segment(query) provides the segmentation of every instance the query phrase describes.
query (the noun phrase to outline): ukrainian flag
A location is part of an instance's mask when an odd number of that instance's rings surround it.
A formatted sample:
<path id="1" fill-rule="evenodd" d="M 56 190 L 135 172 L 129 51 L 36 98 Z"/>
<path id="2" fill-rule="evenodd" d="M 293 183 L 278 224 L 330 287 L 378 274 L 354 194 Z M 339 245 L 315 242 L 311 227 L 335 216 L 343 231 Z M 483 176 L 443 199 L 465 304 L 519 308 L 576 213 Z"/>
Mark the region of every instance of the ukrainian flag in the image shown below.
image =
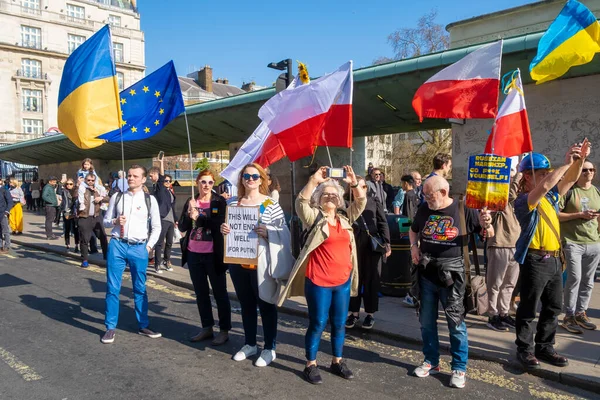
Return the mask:
<path id="1" fill-rule="evenodd" d="M 593 13 L 577 0 L 569 0 L 538 43 L 538 53 L 530 65 L 530 73 L 532 78 L 538 84 L 558 78 L 566 73 L 570 67 L 589 63 L 593 58 L 595 53 L 600 52 L 600 25 Z"/>
<path id="2" fill-rule="evenodd" d="M 106 25 L 76 49 L 66 61 L 60 83 L 58 105 L 58 124 L 60 131 L 66 135 L 75 145 L 82 149 L 90 149 L 102 144 L 106 141 L 98 138 L 101 135 L 119 128 L 121 124 L 118 86 L 115 65 L 113 60 L 110 27 Z"/>

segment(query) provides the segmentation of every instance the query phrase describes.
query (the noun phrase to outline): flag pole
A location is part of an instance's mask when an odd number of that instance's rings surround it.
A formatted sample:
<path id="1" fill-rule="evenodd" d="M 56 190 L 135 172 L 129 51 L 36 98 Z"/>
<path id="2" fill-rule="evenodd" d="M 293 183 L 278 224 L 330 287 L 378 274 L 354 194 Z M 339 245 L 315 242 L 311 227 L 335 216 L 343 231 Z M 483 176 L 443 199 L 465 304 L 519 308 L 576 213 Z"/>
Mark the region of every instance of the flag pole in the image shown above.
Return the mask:
<path id="1" fill-rule="evenodd" d="M 532 175 L 534 183 L 534 187 L 537 186 L 535 175 L 535 172 L 533 160 L 533 151 L 529 152 L 531 165 Z"/>
<path id="2" fill-rule="evenodd" d="M 192 151 L 190 135 L 188 122 L 186 109 L 184 107 L 184 116 L 186 127 L 187 136 L 188 144 L 189 155 L 190 173 L 190 177 L 193 183 L 193 174 L 194 168 L 192 164 Z M 194 189 L 194 185 L 192 182 L 191 189 L 191 196 L 192 202 L 193 202 L 195 194 Z"/>

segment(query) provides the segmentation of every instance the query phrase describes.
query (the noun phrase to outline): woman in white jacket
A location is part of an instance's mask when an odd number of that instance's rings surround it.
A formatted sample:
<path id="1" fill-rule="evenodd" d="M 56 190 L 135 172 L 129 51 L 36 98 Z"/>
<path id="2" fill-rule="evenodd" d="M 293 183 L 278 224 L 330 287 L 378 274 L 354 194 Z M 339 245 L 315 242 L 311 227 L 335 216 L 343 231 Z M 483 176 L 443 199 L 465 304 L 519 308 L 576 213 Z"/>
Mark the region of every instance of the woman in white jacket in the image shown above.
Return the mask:
<path id="1" fill-rule="evenodd" d="M 241 361 L 258 353 L 256 342 L 258 306 L 263 324 L 264 338 L 264 348 L 254 365 L 261 367 L 267 366 L 276 358 L 277 312 L 276 303 L 281 287 L 281 281 L 287 279 L 294 262 L 291 253 L 289 234 L 283 211 L 277 202 L 269 196 L 268 177 L 264 169 L 257 164 L 248 164 L 241 170 L 238 182 L 238 200 L 232 202 L 228 206 L 260 206 L 259 223 L 255 229 L 260 239 L 258 265 L 247 265 L 233 264 L 229 266 L 230 275 L 241 307 L 245 338 L 245 345 L 232 357 L 236 361 Z M 221 232 L 225 235 L 230 233 L 230 226 L 225 222 L 221 227 Z"/>

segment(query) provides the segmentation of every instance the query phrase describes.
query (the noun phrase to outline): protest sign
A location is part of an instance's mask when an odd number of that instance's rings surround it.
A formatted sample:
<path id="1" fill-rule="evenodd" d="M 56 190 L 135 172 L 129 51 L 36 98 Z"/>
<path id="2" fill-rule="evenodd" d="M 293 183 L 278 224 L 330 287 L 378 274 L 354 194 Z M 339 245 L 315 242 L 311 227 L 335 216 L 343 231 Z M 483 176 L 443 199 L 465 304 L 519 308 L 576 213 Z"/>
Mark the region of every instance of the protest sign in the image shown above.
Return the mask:
<path id="1" fill-rule="evenodd" d="M 488 154 L 482 154 L 469 157 L 469 164 L 466 199 L 466 204 L 468 208 L 479 209 L 486 208 L 493 211 L 503 211 L 508 203 L 508 199 L 510 183 L 510 170 L 511 160 L 504 157 Z"/>
<path id="2" fill-rule="evenodd" d="M 256 265 L 258 261 L 258 251 L 259 239 L 257 234 L 254 230 L 258 223 L 260 212 L 259 207 L 227 206 L 226 221 L 231 230 L 229 234 L 225 236 L 225 244 L 224 263 L 247 264 Z"/>

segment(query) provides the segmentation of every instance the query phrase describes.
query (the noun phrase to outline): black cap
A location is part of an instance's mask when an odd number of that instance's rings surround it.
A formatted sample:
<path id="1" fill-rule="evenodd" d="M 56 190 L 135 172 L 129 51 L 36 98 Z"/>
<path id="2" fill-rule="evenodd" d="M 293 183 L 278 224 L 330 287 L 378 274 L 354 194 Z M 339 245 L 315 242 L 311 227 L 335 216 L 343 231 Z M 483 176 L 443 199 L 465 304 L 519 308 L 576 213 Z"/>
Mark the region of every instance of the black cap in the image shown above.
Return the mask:
<path id="1" fill-rule="evenodd" d="M 50 176 L 48 179 L 48 181 L 57 180 L 59 180 L 54 176 Z"/>

